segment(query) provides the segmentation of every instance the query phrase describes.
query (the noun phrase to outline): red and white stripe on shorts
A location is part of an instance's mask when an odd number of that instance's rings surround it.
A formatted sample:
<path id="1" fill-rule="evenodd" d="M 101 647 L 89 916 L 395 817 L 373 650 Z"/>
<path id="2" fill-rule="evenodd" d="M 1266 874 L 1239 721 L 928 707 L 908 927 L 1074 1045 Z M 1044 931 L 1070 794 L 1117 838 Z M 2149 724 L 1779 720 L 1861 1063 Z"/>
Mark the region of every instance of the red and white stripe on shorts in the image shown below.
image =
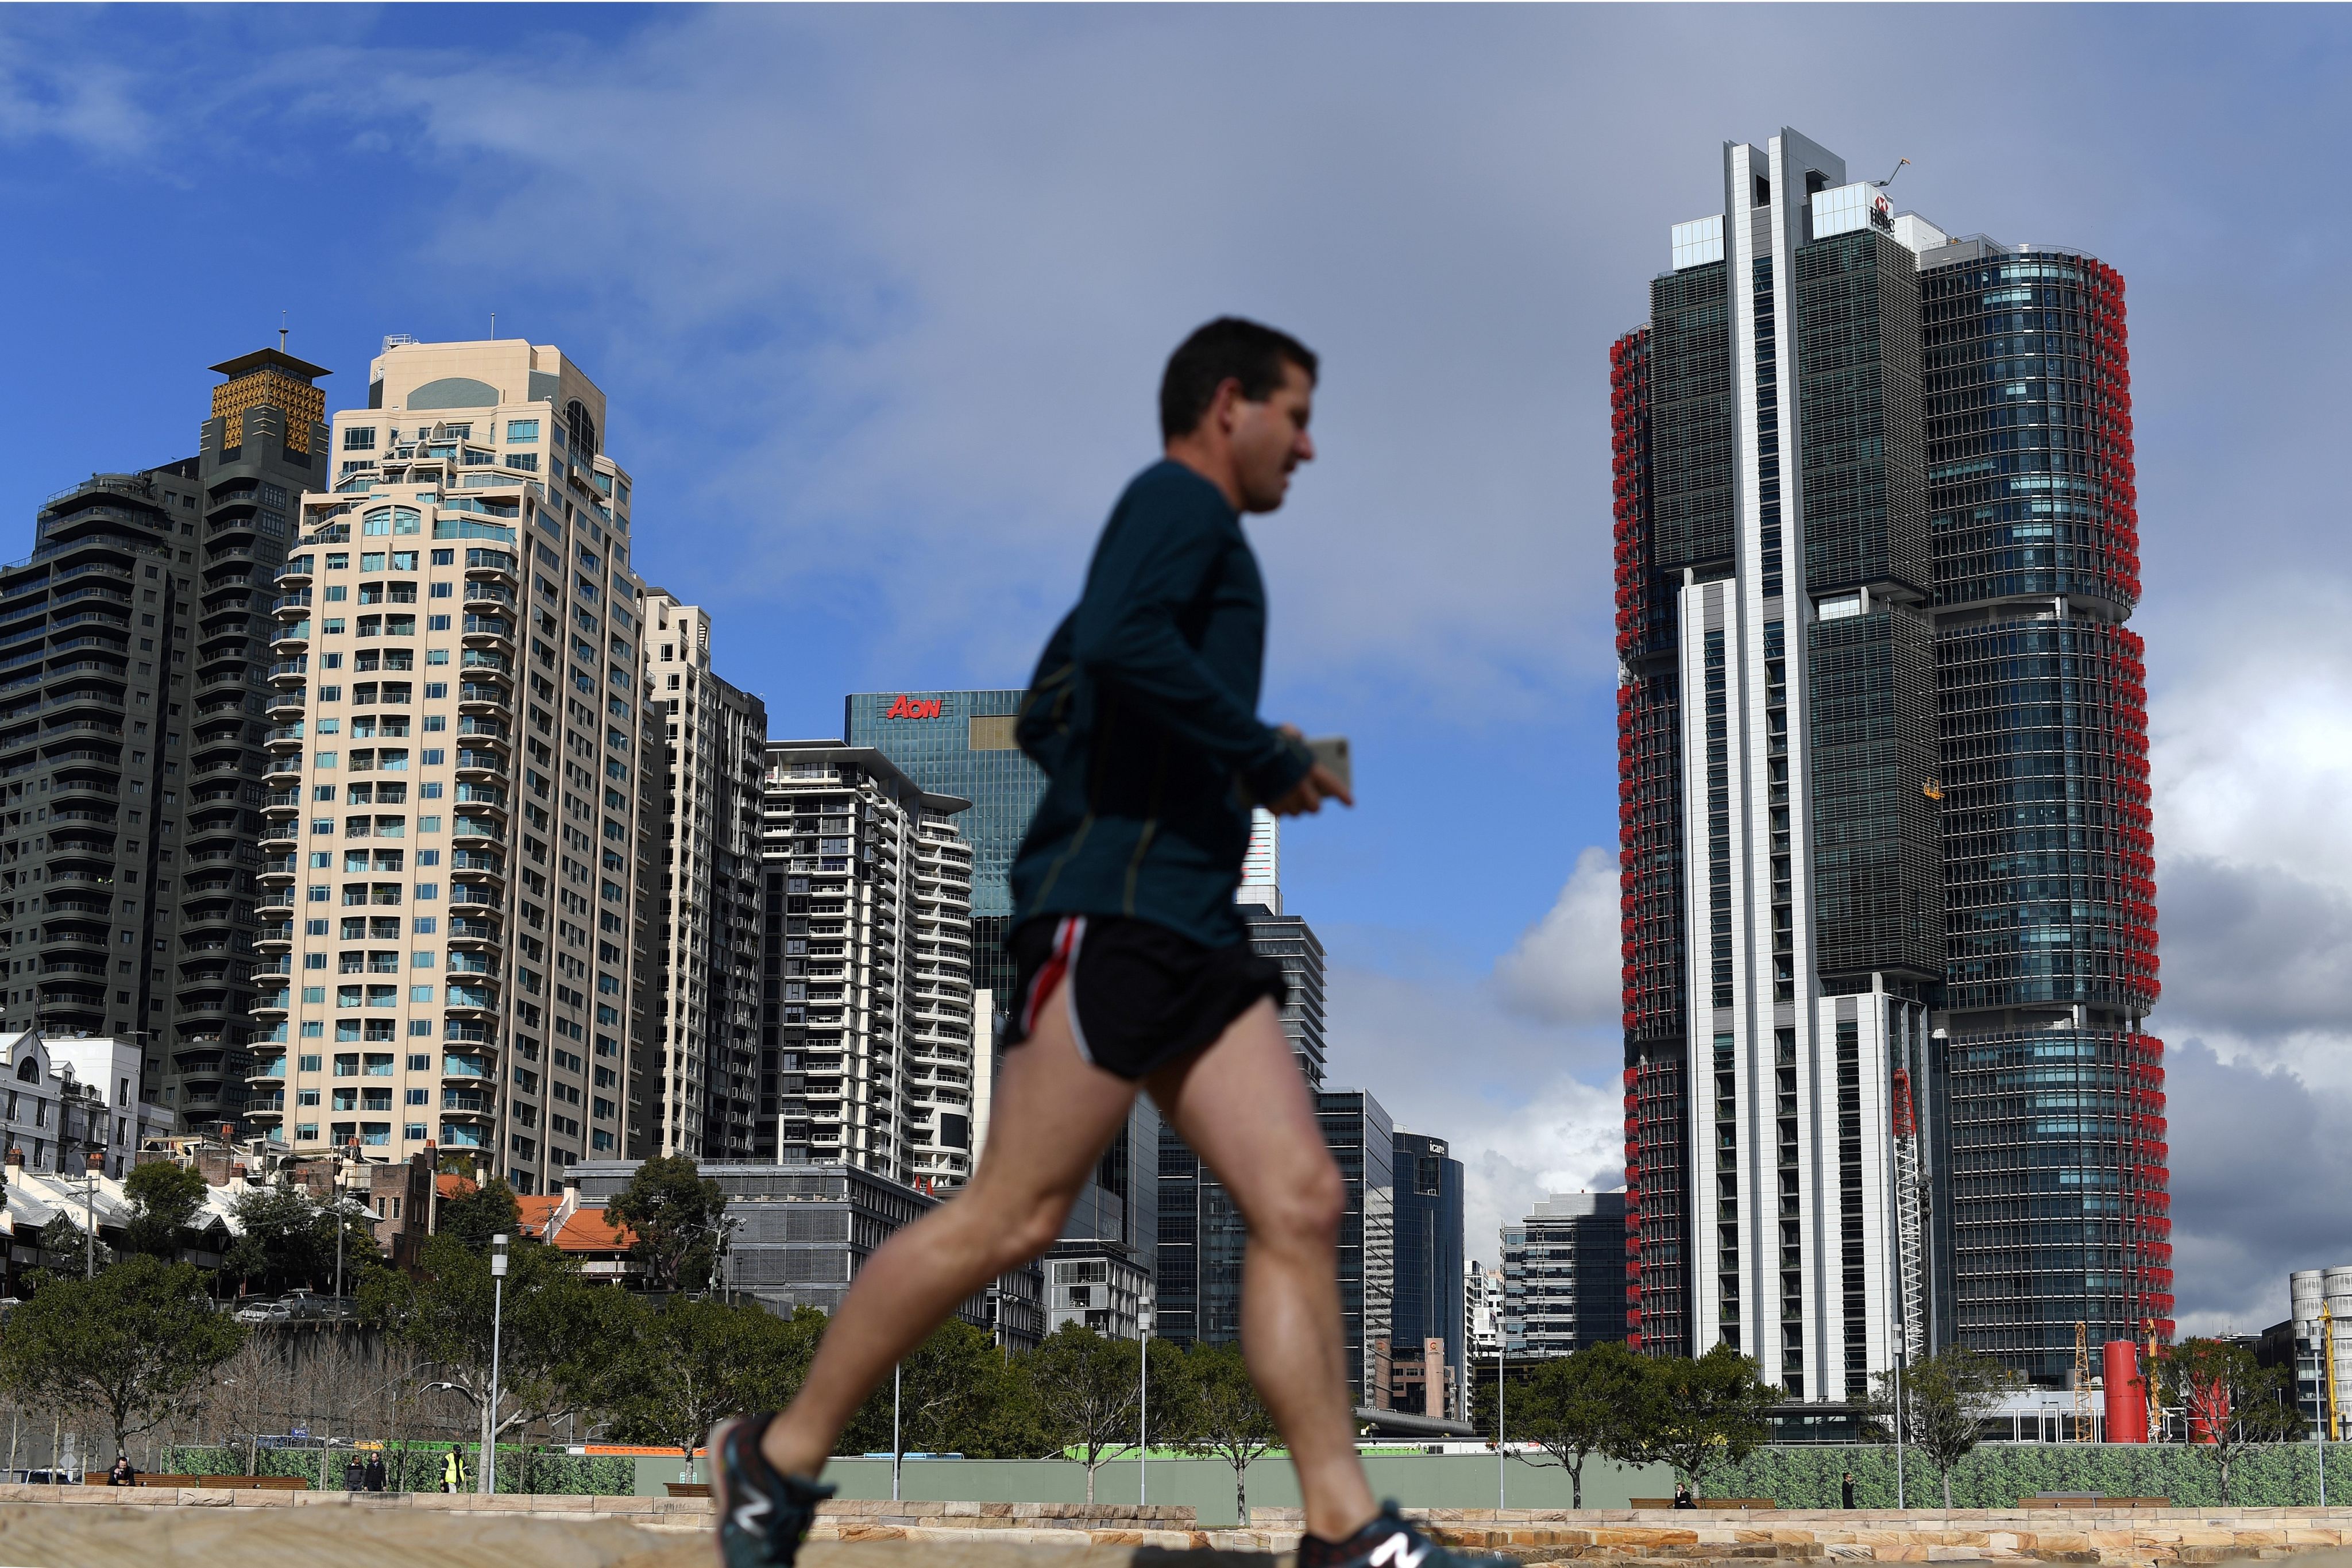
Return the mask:
<path id="1" fill-rule="evenodd" d="M 1066 916 L 1057 922 L 1052 952 L 1036 973 L 1023 1001 L 1020 1035 L 1024 1041 L 1034 1035 L 1040 1001 L 1052 994 L 1056 985 L 1063 985 L 1073 1035 L 1082 1058 L 1093 1060 L 1085 1040 L 1075 994 L 1075 969 L 1085 932 L 1086 916 Z"/>

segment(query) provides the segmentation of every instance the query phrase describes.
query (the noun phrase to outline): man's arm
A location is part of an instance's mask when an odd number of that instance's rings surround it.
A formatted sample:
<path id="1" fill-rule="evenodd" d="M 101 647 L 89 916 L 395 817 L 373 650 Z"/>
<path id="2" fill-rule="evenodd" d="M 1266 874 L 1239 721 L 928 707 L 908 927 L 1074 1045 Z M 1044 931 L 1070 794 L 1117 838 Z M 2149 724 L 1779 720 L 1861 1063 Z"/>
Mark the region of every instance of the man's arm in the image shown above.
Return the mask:
<path id="1" fill-rule="evenodd" d="M 1146 526 L 1121 528 L 1095 562 L 1073 626 L 1073 656 L 1098 679 L 1115 683 L 1166 727 L 1206 751 L 1223 766 L 1240 773 L 1260 802 L 1283 801 L 1308 773 L 1312 759 L 1302 742 L 1262 722 L 1210 669 L 1182 637 L 1176 619 L 1226 547 L 1219 520 L 1204 506 L 1166 508 Z"/>

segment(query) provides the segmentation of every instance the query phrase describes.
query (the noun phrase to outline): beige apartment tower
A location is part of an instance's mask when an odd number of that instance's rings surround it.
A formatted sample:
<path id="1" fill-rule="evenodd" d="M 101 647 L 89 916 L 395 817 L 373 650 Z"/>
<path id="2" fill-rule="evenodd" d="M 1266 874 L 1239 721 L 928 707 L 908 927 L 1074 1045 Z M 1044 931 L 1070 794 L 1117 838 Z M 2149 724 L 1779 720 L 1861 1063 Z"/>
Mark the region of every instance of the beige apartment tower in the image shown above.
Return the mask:
<path id="1" fill-rule="evenodd" d="M 356 1144 L 367 1156 L 400 1160 L 432 1147 L 441 1166 L 504 1177 L 522 1193 L 547 1191 L 576 1160 L 642 1155 L 656 1130 L 631 1118 L 658 1065 L 652 1042 L 662 735 L 646 692 L 646 595 L 630 563 L 630 478 L 604 450 L 604 395 L 558 349 L 517 340 L 429 344 L 390 337 L 371 369 L 368 406 L 333 415 L 331 489 L 302 497 L 299 535 L 278 583 L 261 900 L 265 953 L 282 954 L 258 1002 L 248 1116 L 300 1152 Z"/>
<path id="2" fill-rule="evenodd" d="M 758 1087 L 761 934 L 761 810 L 767 720 L 763 702 L 717 676 L 711 666 L 711 618 L 656 587 L 646 595 L 646 702 L 662 719 L 666 731 L 656 1016 L 657 1074 L 647 1082 L 646 1126 L 655 1130 L 651 1152 L 709 1162 L 741 1163 L 753 1159 Z"/>

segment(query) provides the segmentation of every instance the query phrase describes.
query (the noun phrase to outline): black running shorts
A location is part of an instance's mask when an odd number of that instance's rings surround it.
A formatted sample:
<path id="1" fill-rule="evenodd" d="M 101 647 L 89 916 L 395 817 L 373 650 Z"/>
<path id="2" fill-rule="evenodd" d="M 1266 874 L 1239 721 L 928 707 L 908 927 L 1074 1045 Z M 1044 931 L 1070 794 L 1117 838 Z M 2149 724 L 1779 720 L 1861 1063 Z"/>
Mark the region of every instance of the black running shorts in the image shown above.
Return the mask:
<path id="1" fill-rule="evenodd" d="M 1224 947 L 1206 947 L 1154 922 L 1132 918 L 1070 915 L 1035 917 L 1014 930 L 1009 945 L 1017 965 L 1015 1002 L 1005 1041 L 1017 1046 L 1032 1034 L 1043 1006 L 1067 1006 L 1078 1049 L 1089 1063 L 1134 1081 L 1207 1047 L 1262 996 L 1282 1006 L 1288 992 L 1282 970 L 1244 942 Z"/>

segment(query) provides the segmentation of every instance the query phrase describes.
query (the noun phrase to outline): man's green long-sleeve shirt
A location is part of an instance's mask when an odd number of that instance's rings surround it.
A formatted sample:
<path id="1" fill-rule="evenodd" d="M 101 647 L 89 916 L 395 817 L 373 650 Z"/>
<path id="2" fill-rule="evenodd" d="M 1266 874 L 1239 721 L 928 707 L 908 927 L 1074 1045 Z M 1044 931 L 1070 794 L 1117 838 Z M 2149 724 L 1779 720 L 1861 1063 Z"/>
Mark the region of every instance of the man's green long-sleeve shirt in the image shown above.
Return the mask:
<path id="1" fill-rule="evenodd" d="M 1017 922 L 1043 914 L 1127 915 L 1153 921 L 1210 946 L 1228 946 L 1247 937 L 1233 903 L 1250 833 L 1250 805 L 1287 795 L 1311 766 L 1306 747 L 1256 718 L 1267 611 L 1262 578 L 1236 513 L 1215 485 L 1182 463 L 1163 459 L 1129 482 L 1097 544 L 1081 601 L 1051 637 L 1024 699 L 1017 738 L 1050 780 L 1010 875 Z"/>

